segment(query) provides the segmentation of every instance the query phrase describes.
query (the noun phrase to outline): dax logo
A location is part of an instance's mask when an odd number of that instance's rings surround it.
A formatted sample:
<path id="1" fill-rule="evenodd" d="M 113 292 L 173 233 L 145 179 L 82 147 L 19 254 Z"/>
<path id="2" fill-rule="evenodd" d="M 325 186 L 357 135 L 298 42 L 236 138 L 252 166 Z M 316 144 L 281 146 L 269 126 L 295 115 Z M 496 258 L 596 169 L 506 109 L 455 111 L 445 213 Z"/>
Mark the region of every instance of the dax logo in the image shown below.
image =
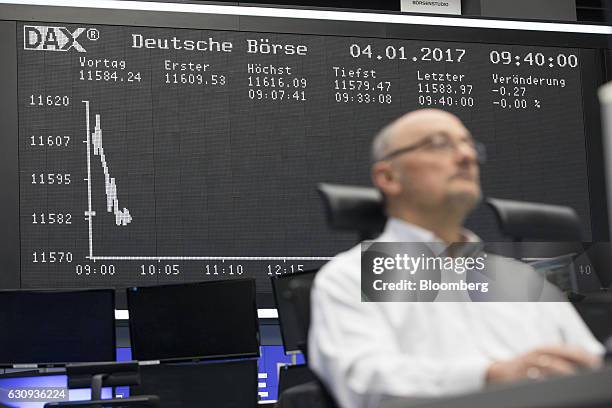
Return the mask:
<path id="1" fill-rule="evenodd" d="M 76 40 L 85 30 L 85 28 L 78 28 L 72 32 L 65 27 L 39 26 L 25 26 L 24 28 L 24 50 L 31 50 L 56 51 L 61 51 L 65 52 L 74 49 L 79 52 L 86 52 L 82 45 Z"/>

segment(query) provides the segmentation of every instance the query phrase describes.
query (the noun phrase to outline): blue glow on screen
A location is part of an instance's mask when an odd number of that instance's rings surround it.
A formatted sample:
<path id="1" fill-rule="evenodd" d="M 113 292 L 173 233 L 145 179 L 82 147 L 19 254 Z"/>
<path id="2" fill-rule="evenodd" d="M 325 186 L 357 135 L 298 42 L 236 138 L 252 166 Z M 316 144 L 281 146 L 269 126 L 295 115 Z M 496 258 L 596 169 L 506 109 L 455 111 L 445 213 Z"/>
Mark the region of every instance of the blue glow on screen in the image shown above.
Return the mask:
<path id="1" fill-rule="evenodd" d="M 7 378 L 0 378 L 0 385 L 1 395 L 6 395 L 9 390 L 22 389 L 26 388 L 30 389 L 43 388 L 67 388 L 67 375 L 42 375 L 40 376 L 17 377 Z M 91 389 L 72 389 L 68 391 L 69 401 L 76 401 L 87 400 L 91 399 Z M 11 407 L 28 408 L 40 408 L 44 407 L 45 401 L 39 402 L 19 402 L 2 399 L 2 403 Z M 102 398 L 111 398 L 112 392 L 111 388 L 103 388 L 102 393 Z"/>
<path id="2" fill-rule="evenodd" d="M 127 361 L 132 361 L 132 357 L 131 348 L 127 347 L 123 348 L 116 348 L 116 359 L 118 362 Z M 115 387 L 115 396 L 118 398 L 126 398 L 130 396 L 130 389 L 128 385 L 123 387 Z"/>
<path id="3" fill-rule="evenodd" d="M 258 382 L 259 386 L 258 391 L 260 400 L 265 401 L 278 399 L 278 373 L 281 366 L 291 364 L 293 357 L 285 355 L 283 345 L 266 345 L 260 347 L 261 356 L 258 361 L 258 371 L 259 375 Z M 304 359 L 302 354 L 296 356 L 296 364 L 304 364 Z"/>

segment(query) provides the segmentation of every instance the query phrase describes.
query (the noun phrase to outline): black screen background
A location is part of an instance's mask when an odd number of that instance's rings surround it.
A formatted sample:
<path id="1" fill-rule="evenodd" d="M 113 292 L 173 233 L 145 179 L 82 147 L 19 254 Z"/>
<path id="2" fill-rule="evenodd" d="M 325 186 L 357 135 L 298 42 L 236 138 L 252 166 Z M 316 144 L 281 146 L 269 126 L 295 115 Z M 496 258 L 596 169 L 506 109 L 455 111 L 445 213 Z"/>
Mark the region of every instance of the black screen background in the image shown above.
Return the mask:
<path id="1" fill-rule="evenodd" d="M 0 304 L 2 311 L 0 315 L 0 324 L 4 333 L 0 338 L 0 365 L 108 361 L 115 361 L 115 320 L 114 309 L 115 305 L 114 290 L 92 290 L 60 293 L 46 292 L 8 292 L 0 291 Z"/>
<path id="2" fill-rule="evenodd" d="M 18 46 L 21 249 L 22 287 L 125 286 L 217 278 L 204 273 L 206 265 L 218 264 L 219 277 L 229 277 L 229 266 L 243 265 L 244 275 L 258 278 L 259 291 L 269 292 L 267 281 L 269 271 L 284 273 L 303 264 L 304 270 L 322 263 L 296 260 L 282 262 L 283 257 L 329 257 L 353 244 L 355 237 L 328 231 L 314 187 L 319 181 L 369 185 L 369 143 L 378 129 L 404 112 L 417 108 L 416 70 L 464 73 L 474 88 L 475 108 L 446 108 L 460 117 L 477 138 L 488 146 L 489 162 L 482 168 L 483 190 L 488 196 L 571 205 L 583 219 L 585 238 L 590 236 L 589 196 L 581 90 L 580 69 L 537 67 L 492 66 L 489 61 L 490 50 L 509 50 L 518 55 L 534 52 L 576 54 L 581 58 L 585 51 L 559 48 L 281 34 L 261 34 L 220 31 L 99 26 L 100 41 L 81 40 L 87 49 L 87 57 L 126 60 L 129 71 L 141 71 L 143 82 L 136 84 L 78 81 L 79 53 L 23 51 L 23 26 L 17 25 Z M 109 261 L 116 267 L 116 274 L 101 276 L 100 263 L 88 263 L 88 229 L 82 214 L 87 209 L 86 160 L 83 100 L 90 100 L 92 125 L 94 113 L 101 114 L 104 147 L 112 176 L 116 178 L 120 205 L 128 207 L 134 219 L 128 227 L 117 227 L 106 210 L 103 175 L 98 156 L 92 156 L 92 201 L 97 214 L 93 220 L 93 243 L 95 256 L 198 257 L 279 257 L 274 260 L 229 261 Z M 308 81 L 306 102 L 250 100 L 247 93 L 246 63 L 289 65 Z M 499 110 L 492 102 L 490 78 L 491 74 L 528 74 L 566 78 L 566 88 L 537 88 L 543 109 Z M 392 83 L 392 105 L 337 103 L 334 98 L 332 66 L 375 68 L 380 76 Z M 404 44 L 412 51 L 425 47 L 463 48 L 467 50 L 463 63 L 446 63 L 355 60 L 347 52 L 351 43 L 370 44 L 376 48 Z M 206 62 L 228 77 L 227 87 L 214 89 L 162 84 L 164 60 Z M 230 54 L 130 49 L 130 35 L 135 32 L 152 37 L 209 38 L 234 42 L 234 51 Z M 268 38 L 272 41 L 307 44 L 308 57 L 245 54 L 245 38 Z M 30 135 L 59 132 L 72 135 L 72 146 L 61 151 L 45 148 L 43 153 L 27 148 Z M 38 109 L 26 106 L 32 93 L 71 95 L 70 109 Z M 63 188 L 31 185 L 31 174 L 47 170 L 72 173 L 72 184 Z M 31 223 L 32 213 L 40 210 L 72 212 L 72 226 L 38 226 Z M 486 240 L 499 239 L 493 219 L 481 209 L 471 218 L 468 225 Z M 32 263 L 32 252 L 56 250 L 72 251 L 75 260 L 70 264 Z M 87 276 L 75 274 L 75 264 L 90 264 L 95 271 Z M 140 265 L 157 265 L 157 274 L 141 275 Z M 180 265 L 179 276 L 164 275 L 166 265 Z M 78 25 L 58 24 L 74 30 Z"/>
<path id="3" fill-rule="evenodd" d="M 259 337 L 254 282 L 251 278 L 231 281 L 184 285 L 170 285 L 128 289 L 127 293 L 132 354 L 135 360 L 159 360 L 192 358 L 199 357 L 204 358 L 253 357 L 259 355 Z"/>

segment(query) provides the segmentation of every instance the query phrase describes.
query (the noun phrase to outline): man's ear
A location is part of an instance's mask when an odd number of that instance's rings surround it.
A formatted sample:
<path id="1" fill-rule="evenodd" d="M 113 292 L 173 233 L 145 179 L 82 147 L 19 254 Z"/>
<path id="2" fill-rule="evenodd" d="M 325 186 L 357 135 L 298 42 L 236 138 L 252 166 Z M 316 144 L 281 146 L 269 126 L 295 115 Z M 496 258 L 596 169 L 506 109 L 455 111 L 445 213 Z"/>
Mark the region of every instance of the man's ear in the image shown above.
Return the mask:
<path id="1" fill-rule="evenodd" d="M 371 175 L 373 184 L 386 196 L 392 197 L 400 194 L 402 189 L 400 181 L 396 173 L 389 162 L 381 161 L 373 164 Z"/>

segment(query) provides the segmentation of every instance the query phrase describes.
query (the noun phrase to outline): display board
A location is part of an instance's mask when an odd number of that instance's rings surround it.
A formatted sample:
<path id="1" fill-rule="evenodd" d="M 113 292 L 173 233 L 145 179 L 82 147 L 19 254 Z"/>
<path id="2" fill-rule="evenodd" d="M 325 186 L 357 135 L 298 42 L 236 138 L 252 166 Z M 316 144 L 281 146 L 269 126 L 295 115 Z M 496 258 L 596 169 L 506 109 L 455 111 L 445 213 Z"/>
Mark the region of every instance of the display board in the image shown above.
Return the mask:
<path id="1" fill-rule="evenodd" d="M 77 20 L 0 22 L 14 31 L 17 133 L 2 136 L 18 146 L 19 286 L 26 288 L 114 286 L 122 287 L 234 277 L 256 277 L 260 293 L 270 294 L 269 277 L 316 268 L 355 242 L 355 236 L 329 231 L 315 187 L 318 182 L 369 185 L 370 142 L 379 129 L 408 110 L 437 107 L 457 114 L 488 149 L 488 162 L 482 168 L 483 189 L 487 196 L 568 205 L 576 209 L 582 220 L 585 239 L 594 238 L 592 195 L 604 188 L 588 176 L 601 162 L 599 126 L 587 120 L 602 69 L 599 49 L 587 43 L 561 48 L 553 33 L 523 32 L 517 38 L 508 30 L 427 27 L 428 33 L 386 30 L 384 36 L 362 36 L 372 31 L 345 21 L 344 34 L 334 31 L 334 22 L 269 17 L 244 28 L 211 29 L 206 25 L 169 23 L 164 27 L 125 25 L 95 24 L 110 19 L 92 14 Z M 480 210 L 468 225 L 486 239 L 500 239 L 494 222 Z M 497 40 L 475 41 L 474 31 Z"/>

